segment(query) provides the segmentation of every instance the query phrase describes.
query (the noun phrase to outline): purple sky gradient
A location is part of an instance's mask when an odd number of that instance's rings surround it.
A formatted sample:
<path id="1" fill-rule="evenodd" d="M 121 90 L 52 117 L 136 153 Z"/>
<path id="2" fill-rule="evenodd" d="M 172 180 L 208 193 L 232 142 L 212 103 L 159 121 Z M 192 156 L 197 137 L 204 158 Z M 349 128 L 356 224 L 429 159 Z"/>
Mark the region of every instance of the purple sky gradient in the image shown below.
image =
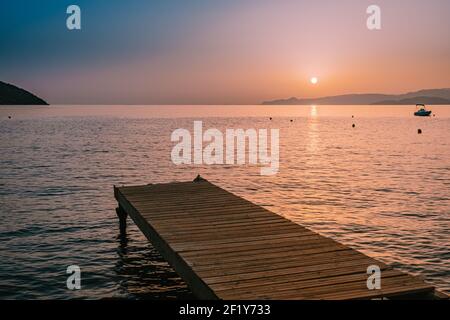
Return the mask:
<path id="1" fill-rule="evenodd" d="M 82 31 L 68 31 L 65 27 L 65 1 L 50 1 L 48 6 L 39 6 L 37 1 L 19 0 L 2 9 L 9 14 L 0 23 L 4 34 L 0 60 L 1 80 L 19 85 L 36 93 L 54 104 L 257 104 L 264 100 L 294 96 L 305 97 L 366 92 L 399 93 L 421 89 L 450 87 L 450 0 L 382 0 L 370 1 L 360 0 L 280 1 L 276 0 L 218 1 L 175 1 L 171 4 L 155 3 L 149 5 L 142 1 L 78 1 L 82 11 Z M 382 31 L 369 31 L 366 27 L 366 8 L 371 4 L 378 4 L 382 10 Z M 308 82 L 311 76 L 319 77 L 319 85 L 313 86 Z M 24 6 L 32 6 L 32 17 L 23 13 Z"/>

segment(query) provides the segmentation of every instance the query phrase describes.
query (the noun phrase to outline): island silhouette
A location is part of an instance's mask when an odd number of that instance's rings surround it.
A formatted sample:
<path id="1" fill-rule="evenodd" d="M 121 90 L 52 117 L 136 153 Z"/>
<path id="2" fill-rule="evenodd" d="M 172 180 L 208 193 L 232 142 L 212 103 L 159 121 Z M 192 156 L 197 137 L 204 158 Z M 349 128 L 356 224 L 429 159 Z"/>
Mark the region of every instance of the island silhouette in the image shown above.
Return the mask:
<path id="1" fill-rule="evenodd" d="M 48 103 L 42 99 L 31 93 L 30 92 L 18 87 L 11 84 L 0 81 L 0 105 L 48 105 Z"/>
<path id="2" fill-rule="evenodd" d="M 444 88 L 442 89 L 428 89 L 396 95 L 380 94 L 349 94 L 316 98 L 311 98 L 301 99 L 294 97 L 286 99 L 281 99 L 262 102 L 263 105 L 405 105 L 418 104 L 441 105 L 450 105 L 450 88 Z"/>

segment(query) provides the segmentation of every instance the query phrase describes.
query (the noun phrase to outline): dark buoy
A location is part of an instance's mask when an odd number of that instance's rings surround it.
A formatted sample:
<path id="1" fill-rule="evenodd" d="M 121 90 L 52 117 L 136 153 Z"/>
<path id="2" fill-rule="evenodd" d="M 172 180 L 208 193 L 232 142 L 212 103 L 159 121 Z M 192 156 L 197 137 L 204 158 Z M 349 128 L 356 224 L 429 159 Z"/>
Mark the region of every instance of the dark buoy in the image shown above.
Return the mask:
<path id="1" fill-rule="evenodd" d="M 355 128 L 357 126 L 354 124 L 352 124 L 352 128 Z"/>
<path id="2" fill-rule="evenodd" d="M 354 115 L 352 115 L 352 118 L 354 118 Z"/>
<path id="3" fill-rule="evenodd" d="M 8 115 L 8 119 L 11 119 L 13 117 L 9 116 Z"/>
<path id="4" fill-rule="evenodd" d="M 270 120 L 272 120 L 272 117 L 270 117 Z"/>
<path id="5" fill-rule="evenodd" d="M 422 129 L 418 129 L 418 134 L 422 134 Z"/>
<path id="6" fill-rule="evenodd" d="M 291 122 L 293 122 L 292 118 L 290 121 Z"/>

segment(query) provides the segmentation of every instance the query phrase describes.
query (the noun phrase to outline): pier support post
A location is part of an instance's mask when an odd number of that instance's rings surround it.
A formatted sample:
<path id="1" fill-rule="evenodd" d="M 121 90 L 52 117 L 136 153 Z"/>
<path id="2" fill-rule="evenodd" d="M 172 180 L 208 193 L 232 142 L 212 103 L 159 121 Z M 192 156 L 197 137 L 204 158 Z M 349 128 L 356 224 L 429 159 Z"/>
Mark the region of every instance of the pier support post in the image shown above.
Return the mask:
<path id="1" fill-rule="evenodd" d="M 119 225 L 120 235 L 121 237 L 125 237 L 126 235 L 126 222 L 128 214 L 127 213 L 120 205 L 116 208 L 116 212 L 119 219 Z"/>

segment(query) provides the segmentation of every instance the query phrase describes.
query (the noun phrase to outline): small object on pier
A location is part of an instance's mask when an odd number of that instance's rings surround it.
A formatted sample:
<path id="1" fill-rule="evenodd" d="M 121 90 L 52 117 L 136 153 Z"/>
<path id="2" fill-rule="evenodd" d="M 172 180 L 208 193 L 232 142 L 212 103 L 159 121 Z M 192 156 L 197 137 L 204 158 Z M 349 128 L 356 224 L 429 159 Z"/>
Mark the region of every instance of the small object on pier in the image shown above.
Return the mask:
<path id="1" fill-rule="evenodd" d="M 270 117 L 270 121 L 271 120 L 274 118 Z"/>
<path id="2" fill-rule="evenodd" d="M 422 129 L 418 129 L 418 134 L 422 134 Z"/>
<path id="3" fill-rule="evenodd" d="M 290 121 L 292 124 L 293 120 L 293 119 L 291 119 Z"/>
<path id="4" fill-rule="evenodd" d="M 354 118 L 354 115 L 352 115 L 352 118 Z"/>
<path id="5" fill-rule="evenodd" d="M 357 126 L 354 124 L 352 124 L 352 127 L 355 128 Z"/>
<path id="6" fill-rule="evenodd" d="M 207 181 L 207 180 L 201 177 L 199 173 L 197 176 L 193 181 L 194 182 L 198 182 Z"/>

